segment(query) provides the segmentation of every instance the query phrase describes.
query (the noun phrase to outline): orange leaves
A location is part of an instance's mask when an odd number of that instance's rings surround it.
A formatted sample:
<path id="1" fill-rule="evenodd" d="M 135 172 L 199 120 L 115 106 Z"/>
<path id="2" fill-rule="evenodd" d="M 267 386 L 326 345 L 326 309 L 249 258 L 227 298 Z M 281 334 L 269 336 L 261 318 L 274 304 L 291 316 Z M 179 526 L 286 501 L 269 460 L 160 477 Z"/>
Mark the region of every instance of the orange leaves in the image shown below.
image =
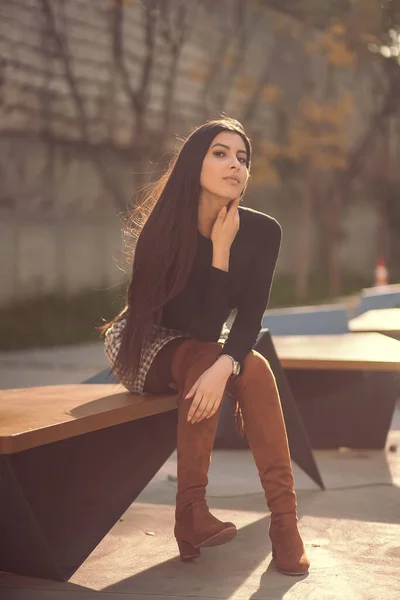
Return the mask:
<path id="1" fill-rule="evenodd" d="M 334 24 L 326 31 L 330 31 L 330 35 L 338 37 L 343 37 L 346 32 L 346 29 L 343 23 L 338 22 Z"/>
<path id="2" fill-rule="evenodd" d="M 319 103 L 314 99 L 309 97 L 301 100 L 300 107 L 300 111 L 304 119 L 308 120 L 312 123 L 321 124 L 327 123 L 334 126 L 341 126 L 344 120 L 352 114 L 354 109 L 353 99 L 352 94 L 348 93 L 335 100 L 331 100 L 323 103 Z"/>
<path id="3" fill-rule="evenodd" d="M 271 103 L 273 103 L 280 98 L 283 92 L 282 88 L 277 85 L 272 84 L 264 86 L 262 94 L 264 99 Z"/>
<path id="4" fill-rule="evenodd" d="M 251 168 L 252 178 L 255 183 L 265 184 L 266 183 L 271 185 L 278 186 L 280 182 L 278 173 L 274 165 L 274 159 L 278 158 L 282 154 L 282 149 L 279 145 L 267 140 L 263 140 L 259 145 L 252 161 L 252 170 Z"/>
<path id="5" fill-rule="evenodd" d="M 348 141 L 348 120 L 353 111 L 353 99 L 351 94 L 345 94 L 335 100 L 320 103 L 311 97 L 305 97 L 299 102 L 297 115 L 293 116 L 288 133 L 287 143 L 283 144 L 265 140 L 258 145 L 252 164 L 252 175 L 255 183 L 266 183 L 277 186 L 280 184 L 279 172 L 277 166 L 281 159 L 307 167 L 311 173 L 318 171 L 336 171 L 345 169 L 347 164 Z"/>
<path id="6" fill-rule="evenodd" d="M 274 16 L 273 25 L 275 30 L 278 34 L 283 35 L 290 37 L 295 36 L 298 32 L 300 28 L 299 24 L 292 18 L 288 17 L 283 14 L 278 14 L 278 13 Z M 271 13 L 266 12 L 269 19 L 270 19 Z"/>
<path id="7" fill-rule="evenodd" d="M 349 49 L 345 38 L 346 30 L 342 23 L 337 23 L 326 29 L 322 36 L 322 49 L 326 56 L 327 61 L 334 66 L 341 67 L 353 66 L 356 62 L 356 54 Z"/>
<path id="8" fill-rule="evenodd" d="M 314 155 L 312 161 L 312 166 L 315 170 L 324 171 L 331 171 L 344 170 L 347 165 L 347 161 L 345 155 L 335 154 L 337 153 L 331 152 L 330 153 L 326 152 L 320 152 Z"/>
<path id="9" fill-rule="evenodd" d="M 346 37 L 346 29 L 343 23 L 337 22 L 324 30 L 324 32 L 305 44 L 305 49 L 308 54 L 322 53 L 325 57 L 328 63 L 336 67 L 349 67 L 354 66 L 357 61 L 357 57 L 355 53 L 350 50 L 347 44 Z"/>
<path id="10" fill-rule="evenodd" d="M 336 41 L 328 40 L 326 46 L 326 57 L 328 62 L 333 65 L 339 67 L 353 66 L 356 62 L 356 55 L 352 52 L 347 49 L 344 43 L 337 43 Z"/>
<path id="11" fill-rule="evenodd" d="M 313 98 L 304 98 L 300 103 L 298 116 L 293 122 L 287 146 L 282 151 L 282 155 L 294 161 L 307 160 L 312 168 L 318 170 L 339 170 L 345 168 L 348 144 L 347 129 L 347 121 L 353 110 L 353 100 L 351 94 L 346 94 L 336 100 L 331 100 L 324 103 L 319 103 Z"/>
<path id="12" fill-rule="evenodd" d="M 222 60 L 222 64 L 226 67 L 231 67 L 234 65 L 236 58 L 236 54 L 233 52 L 227 52 L 224 56 Z"/>
<path id="13" fill-rule="evenodd" d="M 258 155 L 252 164 L 252 177 L 255 183 L 262 184 L 267 184 L 275 186 L 279 186 L 280 182 L 278 173 L 276 169 L 270 160 L 264 158 L 260 155 Z"/>
<path id="14" fill-rule="evenodd" d="M 238 81 L 236 87 L 237 90 L 245 94 L 251 95 L 254 91 L 256 87 L 257 83 L 255 78 L 244 74 L 242 74 L 238 79 Z"/>
<path id="15" fill-rule="evenodd" d="M 204 81 L 205 78 L 207 73 L 207 66 L 198 65 L 191 68 L 186 71 L 186 73 L 187 77 L 193 81 L 197 81 L 199 82 Z"/>

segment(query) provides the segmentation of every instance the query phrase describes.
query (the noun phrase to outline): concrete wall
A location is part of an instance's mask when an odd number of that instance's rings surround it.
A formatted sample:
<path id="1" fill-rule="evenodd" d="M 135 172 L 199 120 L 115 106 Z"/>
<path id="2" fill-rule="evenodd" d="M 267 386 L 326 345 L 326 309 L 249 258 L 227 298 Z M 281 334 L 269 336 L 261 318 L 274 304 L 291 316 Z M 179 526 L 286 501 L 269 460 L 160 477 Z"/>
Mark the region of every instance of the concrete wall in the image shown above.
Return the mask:
<path id="1" fill-rule="evenodd" d="M 53 154 L 50 165 L 48 159 L 48 145 L 40 140 L 8 137 L 0 140 L 0 170 L 1 178 L 0 213 L 0 305 L 44 293 L 59 292 L 69 294 L 85 289 L 102 289 L 121 282 L 125 275 L 119 270 L 123 266 L 121 226 L 119 216 L 90 161 L 81 152 L 60 146 Z M 126 180 L 125 186 L 128 194 L 130 179 L 130 170 L 127 164 L 120 166 L 121 178 Z"/>
<path id="2" fill-rule="evenodd" d="M 119 283 L 122 278 L 116 264 L 121 261 L 121 238 L 117 222 L 112 226 L 109 221 L 70 217 L 60 217 L 38 213 L 34 215 L 8 215 L 0 211 L 0 303 L 6 304 L 12 301 L 54 292 L 62 292 L 69 294 L 86 289 L 104 289 Z"/>
<path id="3" fill-rule="evenodd" d="M 86 122 L 87 141 L 105 147 L 100 170 L 85 152 L 80 110 L 66 75 L 66 66 L 59 56 L 39 0 L 8 0 L 2 4 L 0 16 L 0 49 L 3 83 L 0 107 L 0 304 L 44 292 L 63 290 L 70 293 L 80 289 L 108 286 L 125 279 L 118 207 L 103 178 L 105 171 L 117 185 L 121 198 L 128 199 L 134 184 L 135 161 L 134 122 L 129 99 L 113 64 L 109 0 L 52 2 L 57 26 L 65 38 L 70 64 Z M 267 57 L 272 58 L 267 78 L 285 91 L 278 104 L 262 99 L 251 122 L 251 132 L 262 140 L 277 136 L 278 111 L 289 113 L 312 81 L 315 98 L 324 96 L 328 78 L 336 96 L 351 88 L 358 104 L 348 132 L 352 140 L 356 139 L 374 109 L 368 74 L 345 70 L 334 77 L 321 57 L 308 56 L 302 50 L 304 40 L 319 35 L 291 19 L 292 35 L 278 42 L 273 22 L 282 17 L 271 11 L 256 19 L 250 10 L 246 23 L 248 31 L 243 52 L 243 60 L 225 104 L 221 99 L 230 86 L 229 69 L 204 93 L 204 74 L 218 52 L 222 33 L 233 17 L 229 2 L 218 3 L 204 2 L 197 10 L 181 57 L 174 98 L 170 142 L 173 147 L 176 134 L 187 135 L 194 125 L 216 115 L 221 106 L 233 117 L 240 118 L 249 99 L 249 79 L 260 76 Z M 296 241 L 298 210 L 295 197 L 283 185 L 279 190 L 266 182 L 249 187 L 246 204 L 277 217 L 284 227 L 284 239 L 278 272 L 294 272 L 298 259 Z M 374 264 L 375 249 L 373 244 L 362 244 L 362 239 L 374 239 L 378 224 L 376 216 L 360 203 L 351 209 L 346 218 L 342 251 L 345 264 L 361 273 L 370 274 Z M 157 149 L 157 140 L 163 127 L 163 103 L 170 58 L 159 31 L 156 40 L 155 63 L 146 116 L 146 126 L 152 148 Z M 131 58 L 128 68 L 131 84 L 137 85 L 144 51 L 144 14 L 140 3 L 132 2 L 127 5 L 124 44 Z M 314 223 L 311 245 L 315 260 L 318 253 L 318 232 Z M 141 168 L 151 173 L 155 165 L 141 161 Z"/>

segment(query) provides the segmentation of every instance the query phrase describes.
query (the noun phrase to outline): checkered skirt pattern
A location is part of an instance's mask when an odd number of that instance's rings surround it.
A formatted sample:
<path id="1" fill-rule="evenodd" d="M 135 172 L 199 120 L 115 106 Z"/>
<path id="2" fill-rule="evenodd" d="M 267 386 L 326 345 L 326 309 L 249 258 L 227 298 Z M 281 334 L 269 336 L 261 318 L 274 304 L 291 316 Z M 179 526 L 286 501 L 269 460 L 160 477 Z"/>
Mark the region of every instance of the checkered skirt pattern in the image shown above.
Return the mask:
<path id="1" fill-rule="evenodd" d="M 185 332 L 175 329 L 166 328 L 159 325 L 153 325 L 152 333 L 145 341 L 142 350 L 140 362 L 138 371 L 134 379 L 120 378 L 115 368 L 114 363 L 120 347 L 122 333 L 126 323 L 126 317 L 122 316 L 106 331 L 105 338 L 105 353 L 115 375 L 122 385 L 127 388 L 131 393 L 144 394 L 144 386 L 146 377 L 153 361 L 159 351 L 170 341 L 177 338 L 188 338 L 191 336 Z"/>

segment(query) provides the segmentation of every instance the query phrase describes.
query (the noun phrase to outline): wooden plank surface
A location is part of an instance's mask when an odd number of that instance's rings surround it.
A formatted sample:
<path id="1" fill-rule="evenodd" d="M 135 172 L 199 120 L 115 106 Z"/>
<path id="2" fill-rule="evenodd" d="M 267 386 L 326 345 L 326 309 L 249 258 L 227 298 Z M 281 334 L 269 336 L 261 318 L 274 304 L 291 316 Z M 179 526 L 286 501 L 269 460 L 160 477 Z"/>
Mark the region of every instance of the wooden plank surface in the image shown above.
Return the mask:
<path id="1" fill-rule="evenodd" d="M 370 310 L 349 321 L 349 329 L 353 332 L 378 332 L 395 334 L 400 333 L 400 308 L 392 308 L 390 309 Z"/>
<path id="2" fill-rule="evenodd" d="M 273 342 L 278 356 L 284 368 L 299 369 L 383 371 L 400 371 L 400 342 L 379 333 L 351 333 L 349 334 L 300 336 L 273 336 Z"/>
<path id="3" fill-rule="evenodd" d="M 29 388 L 0 390 L 0 454 L 6 454 L 57 441 L 155 414 L 175 409 L 177 405 L 177 395 L 136 395 L 128 393 L 122 385 L 100 384 L 76 384 L 69 385 L 46 386 Z"/>

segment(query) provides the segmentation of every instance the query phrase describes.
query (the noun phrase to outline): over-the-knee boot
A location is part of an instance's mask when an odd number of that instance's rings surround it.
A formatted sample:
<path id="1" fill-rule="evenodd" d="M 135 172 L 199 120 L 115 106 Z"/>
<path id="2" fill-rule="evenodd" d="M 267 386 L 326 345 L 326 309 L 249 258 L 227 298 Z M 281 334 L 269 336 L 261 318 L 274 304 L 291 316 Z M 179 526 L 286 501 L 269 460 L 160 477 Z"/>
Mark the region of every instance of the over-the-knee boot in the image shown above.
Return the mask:
<path id="1" fill-rule="evenodd" d="M 226 543 L 233 539 L 237 533 L 235 525 L 229 522 L 221 522 L 210 513 L 205 499 L 208 480 L 208 473 L 220 409 L 214 416 L 192 424 L 186 420 L 193 398 L 184 399 L 195 382 L 215 361 L 222 348 L 218 343 L 207 343 L 194 340 L 187 340 L 181 344 L 174 354 L 171 368 L 174 381 L 178 387 L 177 475 L 178 485 L 177 489 L 174 533 L 177 541 L 182 561 L 199 557 L 201 547 L 214 546 Z"/>
<path id="2" fill-rule="evenodd" d="M 293 476 L 286 430 L 279 395 L 274 376 L 268 363 L 262 355 L 253 350 L 245 359 L 243 373 L 228 384 L 236 399 L 236 411 L 241 410 L 245 432 L 252 451 L 271 514 L 269 533 L 272 544 L 273 557 L 280 572 L 290 575 L 303 575 L 309 570 L 309 563 L 297 526 L 296 499 Z"/>

